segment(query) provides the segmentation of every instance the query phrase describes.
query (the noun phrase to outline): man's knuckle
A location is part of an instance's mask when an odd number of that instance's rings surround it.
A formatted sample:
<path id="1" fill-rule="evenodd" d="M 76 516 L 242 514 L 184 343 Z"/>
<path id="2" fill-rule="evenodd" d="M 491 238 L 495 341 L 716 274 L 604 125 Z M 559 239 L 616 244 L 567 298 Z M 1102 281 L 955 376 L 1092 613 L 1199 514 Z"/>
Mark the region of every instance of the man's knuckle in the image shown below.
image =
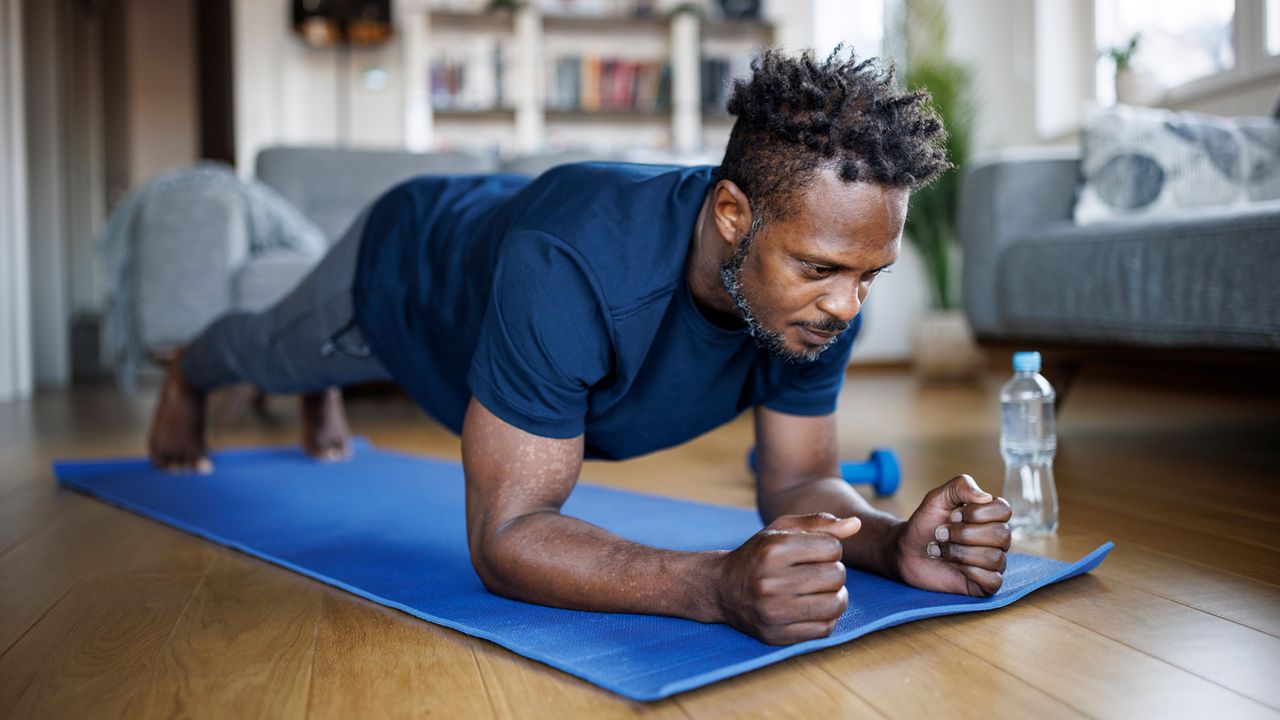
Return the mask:
<path id="1" fill-rule="evenodd" d="M 837 561 L 827 566 L 824 580 L 830 585 L 834 587 L 842 587 L 846 581 L 847 577 L 847 570 L 842 562 Z"/>
<path id="2" fill-rule="evenodd" d="M 786 617 L 786 611 L 779 604 L 771 602 L 766 602 L 761 604 L 758 610 L 758 615 L 762 623 L 772 626 L 784 624 Z"/>
<path id="3" fill-rule="evenodd" d="M 774 586 L 772 578 L 768 576 L 756 576 L 750 580 L 749 585 L 750 591 L 757 597 L 763 597 L 769 595 L 772 591 Z"/>
<path id="4" fill-rule="evenodd" d="M 839 538 L 828 534 L 824 534 L 820 537 L 821 549 L 830 560 L 838 560 L 843 554 L 843 546 Z"/>
<path id="5" fill-rule="evenodd" d="M 774 535 L 762 542 L 757 553 L 758 557 L 760 561 L 767 564 L 777 562 L 786 551 L 785 543 L 782 538 L 782 536 Z"/>
<path id="6" fill-rule="evenodd" d="M 783 634 L 780 630 L 768 626 L 757 628 L 757 635 L 761 641 L 771 645 L 782 645 L 787 643 Z"/>
<path id="7" fill-rule="evenodd" d="M 790 643 L 802 642 L 822 637 L 821 632 L 823 626 L 812 623 L 807 624 L 797 627 L 791 629 L 788 634 Z"/>

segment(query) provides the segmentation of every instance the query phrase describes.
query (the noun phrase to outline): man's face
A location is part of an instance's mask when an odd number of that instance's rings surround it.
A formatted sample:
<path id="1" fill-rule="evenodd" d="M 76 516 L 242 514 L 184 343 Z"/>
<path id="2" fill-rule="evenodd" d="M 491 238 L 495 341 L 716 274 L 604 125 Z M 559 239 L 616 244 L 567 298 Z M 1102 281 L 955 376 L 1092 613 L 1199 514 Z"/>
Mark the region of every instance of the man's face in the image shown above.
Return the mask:
<path id="1" fill-rule="evenodd" d="M 876 275 L 897 260 L 909 193 L 906 189 L 841 181 L 833 170 L 818 170 L 812 183 L 798 194 L 794 211 L 784 219 L 754 227 L 737 245 L 732 257 L 721 265 L 721 280 L 759 345 L 779 357 L 795 361 L 812 361 L 835 341 L 861 309 Z"/>

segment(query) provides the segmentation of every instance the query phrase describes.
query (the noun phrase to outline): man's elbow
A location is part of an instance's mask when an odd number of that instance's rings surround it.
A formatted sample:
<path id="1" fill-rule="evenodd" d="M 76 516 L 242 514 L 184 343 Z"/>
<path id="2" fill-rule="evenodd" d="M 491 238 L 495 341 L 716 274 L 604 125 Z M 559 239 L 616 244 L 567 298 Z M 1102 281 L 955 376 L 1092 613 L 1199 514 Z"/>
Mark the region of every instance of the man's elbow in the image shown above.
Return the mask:
<path id="1" fill-rule="evenodd" d="M 481 531 L 472 534 L 469 543 L 470 556 L 473 568 L 484 586 L 491 593 L 505 597 L 518 599 L 517 583 L 514 570 L 518 567 L 518 560 L 510 555 L 500 531 Z"/>

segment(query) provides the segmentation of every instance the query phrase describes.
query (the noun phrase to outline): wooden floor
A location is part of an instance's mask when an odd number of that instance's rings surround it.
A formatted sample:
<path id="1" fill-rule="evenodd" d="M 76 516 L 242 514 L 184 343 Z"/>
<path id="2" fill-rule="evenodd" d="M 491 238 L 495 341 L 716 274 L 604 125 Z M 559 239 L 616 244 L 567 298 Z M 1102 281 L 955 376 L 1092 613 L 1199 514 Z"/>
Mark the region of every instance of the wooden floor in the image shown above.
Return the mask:
<path id="1" fill-rule="evenodd" d="M 490 644 L 446 630 L 54 486 L 47 463 L 54 457 L 138 454 L 141 448 L 152 396 L 124 402 L 108 387 L 47 394 L 30 403 L 0 404 L 0 718 L 201 716 L 243 718 L 418 716 L 459 717 L 885 717 L 1276 717 L 1280 705 L 1280 402 L 1168 386 L 1151 387 L 1093 377 L 1086 369 L 1061 414 L 1057 472 L 1063 519 L 1057 538 L 1016 548 L 1072 560 L 1110 538 L 1118 547 L 1095 573 L 1043 590 L 1004 610 L 924 621 L 894 628 L 651 705 L 633 703 Z M 902 514 L 911 511 L 925 490 L 962 471 L 999 491 L 997 375 L 971 387 L 923 388 L 903 370 L 858 370 L 850 375 L 841 404 L 842 450 L 853 458 L 880 444 L 895 447 L 904 463 L 904 486 L 896 497 L 876 504 Z M 741 460 L 750 439 L 750 420 L 745 418 L 682 448 L 624 464 L 588 464 L 584 477 L 598 483 L 748 507 L 754 498 Z M 353 402 L 354 429 L 386 447 L 456 457 L 457 441 L 400 399 Z M 293 407 L 280 398 L 278 426 L 252 420 L 214 434 L 218 445 L 289 442 L 293 437 Z"/>

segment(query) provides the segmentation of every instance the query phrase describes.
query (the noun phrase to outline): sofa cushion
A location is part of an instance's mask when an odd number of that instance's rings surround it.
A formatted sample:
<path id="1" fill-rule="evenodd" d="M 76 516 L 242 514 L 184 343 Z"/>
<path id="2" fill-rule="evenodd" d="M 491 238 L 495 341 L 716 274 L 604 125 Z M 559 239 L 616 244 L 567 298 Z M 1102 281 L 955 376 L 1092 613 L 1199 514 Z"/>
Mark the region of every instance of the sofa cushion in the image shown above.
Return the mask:
<path id="1" fill-rule="evenodd" d="M 1239 206 L 1252 202 L 1280 199 L 1280 121 L 1272 118 L 1224 118 L 1197 113 L 1119 106 L 1088 112 L 1082 132 L 1082 184 L 1074 213 L 1076 222 L 1083 225 L 1107 220 L 1166 217 L 1186 209 L 1210 206 Z"/>
<path id="2" fill-rule="evenodd" d="M 1280 348 L 1280 242 L 1280 201 L 1271 201 L 1237 209 L 1206 210 L 1164 220 L 1101 224 L 1083 227 L 1064 222 L 1027 231 L 1001 253 L 997 278 L 998 305 L 1004 326 L 1014 337 L 1083 341 L 1111 341 L 1134 344 L 1197 347 Z"/>

